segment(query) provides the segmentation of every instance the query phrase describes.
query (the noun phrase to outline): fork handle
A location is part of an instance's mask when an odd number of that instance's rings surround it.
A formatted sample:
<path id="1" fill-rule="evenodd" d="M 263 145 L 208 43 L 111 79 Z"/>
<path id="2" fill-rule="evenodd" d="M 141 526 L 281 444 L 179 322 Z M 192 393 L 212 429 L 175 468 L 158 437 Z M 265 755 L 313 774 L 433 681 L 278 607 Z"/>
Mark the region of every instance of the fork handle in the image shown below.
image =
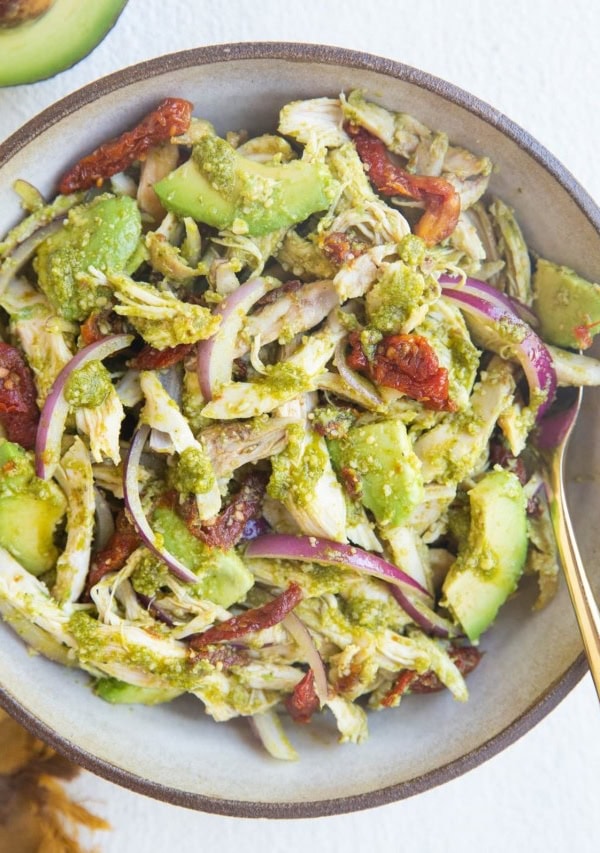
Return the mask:
<path id="1" fill-rule="evenodd" d="M 590 586 L 576 542 L 566 502 L 565 491 L 562 485 L 562 473 L 564 453 L 555 454 L 550 465 L 550 480 L 551 488 L 550 511 L 563 571 L 578 623 L 591 673 L 597 693 L 600 700 L 600 613 Z"/>

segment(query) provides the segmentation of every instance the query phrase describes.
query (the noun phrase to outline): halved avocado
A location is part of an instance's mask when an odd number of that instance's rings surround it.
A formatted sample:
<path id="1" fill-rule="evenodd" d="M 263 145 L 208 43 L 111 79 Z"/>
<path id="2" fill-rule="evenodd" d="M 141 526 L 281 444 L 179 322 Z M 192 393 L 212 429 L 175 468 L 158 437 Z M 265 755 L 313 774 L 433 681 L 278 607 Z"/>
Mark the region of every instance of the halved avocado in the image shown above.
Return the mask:
<path id="1" fill-rule="evenodd" d="M 126 4 L 127 0 L 94 0 L 90 3 L 79 0 L 55 0 L 48 10 L 33 20 L 25 20 L 22 24 L 0 27 L 0 86 L 9 86 L 33 82 L 50 77 L 71 66 L 87 55 L 104 37 L 112 27 Z M 21 19 L 27 14 L 27 3 L 21 2 L 24 9 Z"/>

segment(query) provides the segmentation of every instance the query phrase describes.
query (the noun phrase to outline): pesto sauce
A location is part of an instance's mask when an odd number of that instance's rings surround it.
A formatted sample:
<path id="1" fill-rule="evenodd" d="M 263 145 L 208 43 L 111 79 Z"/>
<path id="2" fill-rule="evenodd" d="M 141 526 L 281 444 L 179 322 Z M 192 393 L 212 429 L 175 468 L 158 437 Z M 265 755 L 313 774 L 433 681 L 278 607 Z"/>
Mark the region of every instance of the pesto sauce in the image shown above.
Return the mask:
<path id="1" fill-rule="evenodd" d="M 209 492 L 215 485 L 215 477 L 211 463 L 206 454 L 199 448 L 190 446 L 182 452 L 171 475 L 172 484 L 177 491 L 183 494 L 203 494 Z"/>
<path id="2" fill-rule="evenodd" d="M 73 409 L 82 407 L 95 408 L 101 405 L 106 399 L 113 388 L 110 375 L 102 362 L 94 360 L 73 371 L 70 375 L 65 385 L 64 394 L 66 400 Z"/>

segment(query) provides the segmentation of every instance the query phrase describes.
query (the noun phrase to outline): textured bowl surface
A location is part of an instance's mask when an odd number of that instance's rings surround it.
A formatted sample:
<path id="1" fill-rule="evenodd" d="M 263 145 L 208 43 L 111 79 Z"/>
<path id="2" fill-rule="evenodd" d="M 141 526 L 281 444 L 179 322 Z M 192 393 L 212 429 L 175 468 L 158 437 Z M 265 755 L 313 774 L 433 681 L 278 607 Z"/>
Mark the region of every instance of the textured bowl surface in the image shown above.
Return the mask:
<path id="1" fill-rule="evenodd" d="M 445 693 L 407 698 L 398 710 L 370 715 L 370 740 L 362 747 L 338 746 L 332 719 L 289 732 L 302 757 L 294 764 L 273 761 L 259 749 L 243 721 L 218 726 L 204 715 L 200 703 L 189 698 L 153 708 L 108 706 L 93 696 L 82 673 L 69 671 L 28 652 L 7 626 L 0 625 L 0 703 L 37 734 L 92 771 L 140 792 L 188 807 L 231 815 L 278 817 L 316 816 L 365 808 L 406 797 L 446 781 L 494 755 L 540 720 L 577 682 L 585 670 L 576 624 L 564 586 L 548 609 L 532 616 L 533 589 L 513 597 L 481 644 L 486 653 L 478 670 L 469 678 L 470 702 L 462 706 Z M 11 185 L 18 176 L 29 180 L 49 196 L 65 167 L 103 140 L 128 127 L 165 96 L 182 96 L 196 103 L 195 112 L 213 122 L 219 132 L 244 127 L 254 132 L 276 127 L 279 107 L 293 99 L 336 94 L 359 87 L 389 108 L 413 114 L 430 127 L 446 131 L 454 142 L 491 156 L 497 167 L 490 188 L 515 209 L 532 250 L 600 281 L 600 211 L 564 168 L 538 143 L 496 111 L 455 87 L 398 63 L 340 49 L 305 45 L 268 43 L 215 46 L 173 55 L 135 66 L 94 83 L 48 109 L 0 146 L 0 234 L 20 218 Z M 592 440 L 600 403 L 600 395 L 588 393 L 569 455 L 569 497 L 578 540 L 596 592 L 600 592 L 600 525 L 589 524 L 594 506 L 600 505 L 600 454 Z"/>

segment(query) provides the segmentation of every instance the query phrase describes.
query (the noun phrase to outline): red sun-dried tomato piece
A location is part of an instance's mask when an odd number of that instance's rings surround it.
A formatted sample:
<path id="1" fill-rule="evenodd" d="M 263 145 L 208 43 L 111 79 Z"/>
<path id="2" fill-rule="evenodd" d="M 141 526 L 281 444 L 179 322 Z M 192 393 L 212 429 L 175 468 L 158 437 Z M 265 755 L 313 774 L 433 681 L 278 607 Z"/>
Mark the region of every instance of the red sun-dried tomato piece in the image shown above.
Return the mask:
<path id="1" fill-rule="evenodd" d="M 286 709 L 295 723 L 306 724 L 310 722 L 313 714 L 318 711 L 320 707 L 320 703 L 314 687 L 314 672 L 310 668 L 298 684 L 294 688 L 293 693 L 287 697 L 284 703 Z"/>
<path id="2" fill-rule="evenodd" d="M 59 193 L 66 194 L 101 185 L 103 180 L 120 172 L 145 155 L 151 147 L 169 141 L 171 137 L 185 132 L 189 127 L 193 105 L 189 101 L 177 98 L 167 98 L 160 103 L 158 107 L 146 116 L 131 130 L 125 132 L 118 137 L 107 141 L 76 163 L 59 181 Z"/>
<path id="3" fill-rule="evenodd" d="M 357 153 L 368 171 L 369 179 L 380 193 L 386 196 L 404 196 L 423 203 L 425 207 L 425 211 L 415 228 L 415 233 L 431 246 L 442 241 L 454 231 L 460 212 L 460 197 L 450 182 L 440 177 L 416 175 L 410 173 L 393 162 L 384 143 L 365 129 L 353 123 L 346 123 L 345 128 L 348 134 L 353 138 Z"/>
<path id="4" fill-rule="evenodd" d="M 84 595 L 84 599 L 89 599 L 89 593 L 92 587 L 96 584 L 108 573 L 119 571 L 131 555 L 141 543 L 137 532 L 129 520 L 125 512 L 121 510 L 117 516 L 114 533 L 105 546 L 93 557 L 87 577 Z"/>
<path id="5" fill-rule="evenodd" d="M 366 245 L 352 240 L 343 232 L 332 232 L 323 239 L 321 246 L 323 251 L 327 258 L 335 264 L 340 266 L 363 254 L 367 247 Z"/>
<path id="6" fill-rule="evenodd" d="M 382 705 L 389 707 L 393 705 L 396 698 L 401 697 L 407 692 L 422 694 L 440 691 L 446 687 L 431 670 L 420 675 L 413 670 L 403 670 L 399 674 L 391 689 L 381 701 Z M 447 652 L 461 674 L 465 676 L 475 669 L 482 657 L 482 653 L 476 648 L 467 646 L 463 647 L 451 646 Z"/>
<path id="7" fill-rule="evenodd" d="M 302 599 L 302 591 L 299 585 L 292 582 L 287 589 L 271 601 L 265 604 L 247 611 L 226 621 L 212 627 L 202 633 L 193 635 L 189 638 L 191 648 L 198 649 L 223 641 L 232 641 L 251 633 L 271 627 L 282 621 Z"/>
<path id="8" fill-rule="evenodd" d="M 243 482 L 238 493 L 234 495 L 229 504 L 216 516 L 212 519 L 200 521 L 195 500 L 193 496 L 175 508 L 184 520 L 190 532 L 210 547 L 225 550 L 232 548 L 241 538 L 248 521 L 259 516 L 262 506 L 267 480 L 267 475 L 256 471 L 250 473 Z"/>
<path id="9" fill-rule="evenodd" d="M 26 449 L 32 449 L 35 444 L 39 413 L 36 401 L 36 390 L 32 371 L 18 349 L 0 340 L 0 419 L 9 440 L 18 443 Z"/>
<path id="10" fill-rule="evenodd" d="M 194 348 L 195 344 L 180 344 L 173 347 L 169 347 L 160 351 L 149 345 L 145 345 L 139 353 L 128 362 L 129 367 L 141 370 L 162 369 L 173 366 L 186 358 Z"/>
<path id="11" fill-rule="evenodd" d="M 364 372 L 378 385 L 393 388 L 420 402 L 429 409 L 451 411 L 455 410 L 455 405 L 449 398 L 449 379 L 447 369 L 440 366 L 437 355 L 426 337 L 414 334 L 384 336 L 376 346 L 373 358 L 369 361 L 362 347 L 359 333 L 353 331 L 347 339 L 352 349 L 347 357 L 347 364 L 354 369 Z"/>

